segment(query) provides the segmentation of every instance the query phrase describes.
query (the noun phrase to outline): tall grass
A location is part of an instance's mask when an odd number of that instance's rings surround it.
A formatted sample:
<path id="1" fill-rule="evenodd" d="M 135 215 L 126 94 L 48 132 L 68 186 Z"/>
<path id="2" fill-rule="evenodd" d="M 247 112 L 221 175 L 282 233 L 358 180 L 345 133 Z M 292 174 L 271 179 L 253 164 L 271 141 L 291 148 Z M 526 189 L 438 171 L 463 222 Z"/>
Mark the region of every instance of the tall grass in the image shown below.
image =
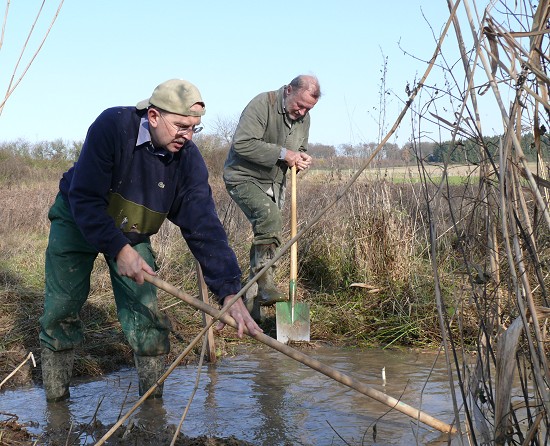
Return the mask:
<path id="1" fill-rule="evenodd" d="M 309 304 L 311 311 L 311 337 L 315 340 L 352 345 L 364 345 L 424 347 L 438 341 L 438 330 L 434 307 L 433 286 L 428 255 L 424 205 L 420 199 L 420 185 L 398 184 L 381 180 L 366 180 L 354 185 L 349 192 L 298 241 L 298 299 Z M 49 226 L 47 212 L 57 192 L 59 176 L 71 164 L 67 162 L 53 176 L 51 160 L 33 164 L 25 157 L 14 155 L 0 160 L 0 172 L 11 171 L 11 175 L 0 176 L 2 205 L 0 212 L 0 278 L 2 285 L 0 296 L 0 370 L 8 370 L 24 358 L 28 351 L 38 350 L 38 319 L 42 310 L 44 256 Z M 77 362 L 77 373 L 104 373 L 131 361 L 131 353 L 119 329 L 107 268 L 100 255 L 94 270 L 90 297 L 83 310 L 86 338 Z M 192 294 L 197 294 L 195 261 L 176 227 L 167 221 L 153 240 L 162 279 Z M 243 271 L 243 281 L 248 277 L 248 252 L 252 237 L 250 224 L 228 195 L 219 172 L 211 172 L 211 185 L 218 212 Z M 298 185 L 298 226 L 312 219 L 344 183 L 332 171 L 323 180 L 317 175 L 300 174 Z M 199 330 L 202 320 L 196 311 L 161 292 L 159 299 L 173 325 L 172 342 L 174 356 L 185 348 L 185 342 Z M 285 254 L 279 262 L 275 279 L 284 290 L 288 285 L 289 255 Z M 217 336 L 221 354 L 238 341 L 229 328 Z M 284 208 L 284 238 L 289 239 L 289 209 Z M 452 242 L 447 242 L 444 247 L 452 258 Z M 27 370 L 20 379 L 28 379 L 32 371 Z M 449 296 L 454 292 L 449 279 Z"/>

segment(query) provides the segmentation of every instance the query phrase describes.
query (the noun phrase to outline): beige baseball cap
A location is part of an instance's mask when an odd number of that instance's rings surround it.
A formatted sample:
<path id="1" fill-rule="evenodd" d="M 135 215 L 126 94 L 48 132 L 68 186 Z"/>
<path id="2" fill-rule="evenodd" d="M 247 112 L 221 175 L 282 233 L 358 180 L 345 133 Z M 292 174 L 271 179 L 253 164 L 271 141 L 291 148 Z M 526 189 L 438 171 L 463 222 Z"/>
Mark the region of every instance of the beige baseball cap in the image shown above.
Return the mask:
<path id="1" fill-rule="evenodd" d="M 182 79 L 172 79 L 162 83 L 155 88 L 150 98 L 139 102 L 136 106 L 137 109 L 145 109 L 152 105 L 169 112 L 185 116 L 201 116 L 205 114 L 205 105 L 198 89 L 194 84 Z M 195 111 L 191 110 L 192 105 L 199 103 L 203 108 L 199 111 Z"/>

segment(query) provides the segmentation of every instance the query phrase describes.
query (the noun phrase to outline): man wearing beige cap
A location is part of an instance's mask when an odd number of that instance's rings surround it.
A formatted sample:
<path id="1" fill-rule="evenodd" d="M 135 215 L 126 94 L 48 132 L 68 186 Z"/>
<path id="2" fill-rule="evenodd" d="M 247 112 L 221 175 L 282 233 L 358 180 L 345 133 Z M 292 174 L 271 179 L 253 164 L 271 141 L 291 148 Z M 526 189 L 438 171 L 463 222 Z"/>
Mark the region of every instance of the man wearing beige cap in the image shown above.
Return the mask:
<path id="1" fill-rule="evenodd" d="M 156 288 L 144 280 L 144 272 L 155 275 L 155 260 L 150 241 L 166 218 L 178 226 L 191 251 L 202 267 L 206 283 L 223 305 L 240 290 L 241 274 L 235 254 L 229 246 L 226 234 L 217 215 L 208 181 L 208 174 L 203 158 L 191 138 L 200 131 L 201 116 L 205 114 L 205 105 L 197 88 L 187 80 L 171 79 L 157 86 L 150 98 L 140 102 L 134 107 L 113 107 L 102 112 L 89 128 L 78 161 L 61 178 L 59 192 L 48 216 L 51 222 L 49 241 L 46 252 L 44 313 L 41 318 L 42 375 L 48 403 L 68 399 L 74 359 L 74 348 L 84 339 L 79 313 L 88 296 L 93 265 L 98 253 L 103 254 L 109 267 L 118 316 L 124 333 L 133 350 L 139 381 L 139 394 L 143 395 L 164 373 L 166 355 L 169 351 L 169 321 L 158 308 Z M 261 331 L 239 298 L 228 311 L 238 324 L 238 336 L 242 337 L 245 326 L 251 334 Z M 162 397 L 162 384 L 150 397 Z"/>

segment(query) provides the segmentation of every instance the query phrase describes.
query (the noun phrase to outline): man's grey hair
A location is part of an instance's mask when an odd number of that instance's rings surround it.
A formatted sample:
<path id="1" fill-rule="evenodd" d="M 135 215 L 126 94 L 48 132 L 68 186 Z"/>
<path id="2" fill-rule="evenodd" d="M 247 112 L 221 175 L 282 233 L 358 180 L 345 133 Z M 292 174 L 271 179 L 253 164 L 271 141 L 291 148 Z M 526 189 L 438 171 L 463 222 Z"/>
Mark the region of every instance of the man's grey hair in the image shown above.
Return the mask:
<path id="1" fill-rule="evenodd" d="M 311 94 L 315 99 L 319 99 L 321 96 L 321 91 L 318 79 L 312 75 L 299 75 L 291 81 L 289 85 L 294 89 L 299 90 L 310 90 Z"/>

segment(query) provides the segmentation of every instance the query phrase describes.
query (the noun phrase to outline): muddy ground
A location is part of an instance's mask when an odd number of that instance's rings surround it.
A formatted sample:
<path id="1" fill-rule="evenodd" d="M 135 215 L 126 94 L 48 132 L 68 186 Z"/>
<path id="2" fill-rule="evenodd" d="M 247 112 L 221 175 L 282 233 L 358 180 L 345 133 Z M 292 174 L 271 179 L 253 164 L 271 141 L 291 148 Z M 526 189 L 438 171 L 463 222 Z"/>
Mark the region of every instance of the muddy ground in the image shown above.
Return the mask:
<path id="1" fill-rule="evenodd" d="M 69 426 L 63 426 L 54 432 L 50 431 L 39 436 L 35 436 L 28 431 L 29 426 L 18 423 L 14 417 L 0 422 L 0 446 L 29 446 L 33 445 L 54 446 L 64 446 L 68 444 L 90 444 L 91 439 L 99 440 L 108 432 L 111 426 L 105 426 L 98 422 L 91 425 Z M 175 429 L 166 429 L 160 433 L 151 431 L 145 426 L 134 425 L 129 428 L 117 430 L 104 444 L 108 445 L 131 446 L 139 445 L 146 446 L 170 445 L 173 439 L 173 433 Z M 223 438 L 201 436 L 194 438 L 181 435 L 176 440 L 175 445 L 182 446 L 254 446 L 250 443 L 233 437 Z M 87 442 L 78 441 L 77 437 Z"/>

